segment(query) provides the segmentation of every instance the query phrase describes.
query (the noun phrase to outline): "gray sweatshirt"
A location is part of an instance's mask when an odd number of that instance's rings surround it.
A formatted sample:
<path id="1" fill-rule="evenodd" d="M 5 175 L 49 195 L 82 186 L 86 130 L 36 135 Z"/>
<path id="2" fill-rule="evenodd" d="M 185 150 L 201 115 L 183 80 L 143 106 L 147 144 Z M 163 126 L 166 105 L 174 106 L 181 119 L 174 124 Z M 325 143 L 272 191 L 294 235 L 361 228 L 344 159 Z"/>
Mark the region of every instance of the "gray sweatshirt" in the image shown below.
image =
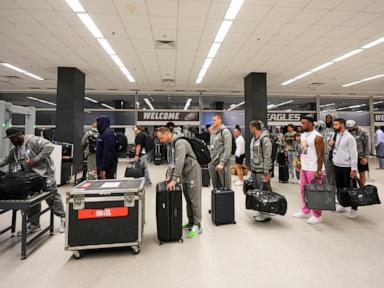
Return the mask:
<path id="1" fill-rule="evenodd" d="M 356 142 L 354 137 L 348 131 L 344 131 L 343 135 L 339 133 L 337 135 L 335 144 L 333 152 L 333 165 L 340 167 L 350 167 L 357 172 L 358 159 L 358 155 Z"/>
<path id="2" fill-rule="evenodd" d="M 371 143 L 370 136 L 367 130 L 359 126 L 356 130 L 351 132 L 352 136 L 355 138 L 357 146 L 358 156 L 359 158 L 368 157 L 370 153 L 370 149 Z"/>
<path id="3" fill-rule="evenodd" d="M 250 146 L 251 166 L 251 172 L 262 173 L 268 175 L 272 167 L 272 157 L 271 159 L 272 151 L 272 144 L 268 130 L 264 130 L 258 138 L 254 137 L 252 138 Z"/>
<path id="4" fill-rule="evenodd" d="M 85 158 L 86 158 L 91 154 L 89 150 L 88 142 L 88 138 L 90 135 L 94 135 L 97 138 L 99 134 L 97 128 L 93 128 L 93 127 L 87 131 L 83 136 L 81 142 L 81 144 L 85 153 Z"/>
<path id="5" fill-rule="evenodd" d="M 324 154 L 327 155 L 328 155 L 331 148 L 329 145 L 329 141 L 333 139 L 334 133 L 335 133 L 333 128 L 329 128 L 327 127 L 324 131 L 323 135 L 324 147 Z M 328 156 L 326 156 L 327 158 L 328 160 Z"/>
<path id="6" fill-rule="evenodd" d="M 53 162 L 50 155 L 54 149 L 53 144 L 49 141 L 41 137 L 30 135 L 25 135 L 24 138 L 23 147 L 17 146 L 13 146 L 7 156 L 0 160 L 0 168 L 8 164 L 11 172 L 17 166 L 18 162 L 18 149 L 25 149 L 26 157 L 31 160 L 33 160 L 37 163 L 32 168 L 33 171 L 41 175 L 46 176 L 54 177 L 54 169 Z"/>
<path id="7" fill-rule="evenodd" d="M 174 153 L 172 153 L 173 158 L 174 168 L 170 179 L 175 181 L 179 183 L 184 178 L 194 169 L 202 169 L 196 159 L 195 153 L 194 153 L 190 144 L 186 139 L 178 139 L 183 136 L 177 135 L 173 135 L 172 139 L 172 143 L 174 147 Z"/>
<path id="8" fill-rule="evenodd" d="M 231 157 L 232 149 L 232 135 L 230 131 L 223 125 L 216 130 L 212 132 L 211 141 L 211 147 L 210 151 L 211 161 L 210 165 L 216 165 L 220 164 L 225 165 L 229 163 Z"/>

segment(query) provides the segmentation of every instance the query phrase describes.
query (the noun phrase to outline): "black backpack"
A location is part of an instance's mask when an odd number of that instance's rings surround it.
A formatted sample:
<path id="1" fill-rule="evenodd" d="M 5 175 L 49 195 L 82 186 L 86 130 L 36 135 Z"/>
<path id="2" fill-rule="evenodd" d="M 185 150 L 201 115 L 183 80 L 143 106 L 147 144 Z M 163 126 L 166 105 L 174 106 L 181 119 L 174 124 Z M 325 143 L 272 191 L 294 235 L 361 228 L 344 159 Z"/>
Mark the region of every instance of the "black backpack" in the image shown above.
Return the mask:
<path id="1" fill-rule="evenodd" d="M 88 148 L 90 153 L 96 153 L 97 141 L 97 137 L 94 133 L 90 133 L 87 139 L 88 143 Z"/>
<path id="2" fill-rule="evenodd" d="M 206 145 L 202 140 L 196 138 L 180 137 L 173 143 L 175 144 L 178 140 L 183 139 L 187 140 L 189 144 L 190 144 L 192 149 L 195 154 L 196 158 L 193 157 L 189 155 L 186 156 L 188 156 L 195 159 L 200 165 L 201 166 L 207 166 L 211 161 L 210 153 L 207 146 Z"/>
<path id="3" fill-rule="evenodd" d="M 232 155 L 234 155 L 236 151 L 236 142 L 234 137 L 230 130 L 228 128 L 228 131 L 230 131 L 232 139 L 231 154 Z M 220 131 L 222 137 L 223 137 L 222 132 L 223 134 L 224 129 L 222 129 L 221 132 Z"/>
<path id="4" fill-rule="evenodd" d="M 123 153 L 127 152 L 128 148 L 128 142 L 127 138 L 123 133 L 119 132 L 115 132 L 116 138 L 116 151 L 119 153 Z"/>
<path id="5" fill-rule="evenodd" d="M 147 153 L 153 150 L 154 148 L 154 140 L 152 136 L 148 134 L 145 134 L 145 145 L 146 153 Z"/>
<path id="6" fill-rule="evenodd" d="M 26 171 L 22 171 L 14 173 L 10 173 L 0 177 L 0 200 L 22 200 L 26 198 L 34 193 L 38 193 L 45 189 L 46 179 L 38 174 L 30 170 Z"/>

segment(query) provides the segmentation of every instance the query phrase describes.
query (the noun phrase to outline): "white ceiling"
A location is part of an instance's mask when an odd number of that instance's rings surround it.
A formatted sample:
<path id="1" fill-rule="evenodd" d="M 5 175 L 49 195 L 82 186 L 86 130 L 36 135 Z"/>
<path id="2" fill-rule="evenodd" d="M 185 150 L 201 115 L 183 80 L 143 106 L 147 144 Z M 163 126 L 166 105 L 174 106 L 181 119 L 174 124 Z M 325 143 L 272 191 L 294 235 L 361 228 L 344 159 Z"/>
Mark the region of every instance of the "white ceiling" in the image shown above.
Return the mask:
<path id="1" fill-rule="evenodd" d="M 70 8 L 64 0 L 0 0 L 0 61 L 7 62 L 47 79 L 43 81 L 34 80 L 4 67 L 0 67 L 0 90 L 19 90 L 37 87 L 44 89 L 56 87 L 57 66 L 74 66 L 86 73 L 86 87 L 97 90 L 118 89 L 124 91 L 135 89 L 150 91 L 155 89 L 174 90 L 243 91 L 243 77 L 252 72 L 268 72 L 268 90 L 272 93 L 346 93 L 377 94 L 384 93 L 384 80 L 380 79 L 347 88 L 341 88 L 342 84 L 358 80 L 384 72 L 384 43 L 285 87 L 279 84 L 287 80 L 384 35 L 384 0 L 246 0 L 201 85 L 197 86 L 195 81 L 229 4 L 228 0 L 80 0 L 83 5 L 137 81 L 134 85 L 128 81 Z M 155 49 L 154 40 L 176 40 L 176 49 L 170 50 Z M 166 87 L 161 79 L 175 79 L 175 87 Z M 314 82 L 326 83 L 317 88 L 309 85 Z M 20 76 L 22 79 L 8 79 L 1 76 Z"/>

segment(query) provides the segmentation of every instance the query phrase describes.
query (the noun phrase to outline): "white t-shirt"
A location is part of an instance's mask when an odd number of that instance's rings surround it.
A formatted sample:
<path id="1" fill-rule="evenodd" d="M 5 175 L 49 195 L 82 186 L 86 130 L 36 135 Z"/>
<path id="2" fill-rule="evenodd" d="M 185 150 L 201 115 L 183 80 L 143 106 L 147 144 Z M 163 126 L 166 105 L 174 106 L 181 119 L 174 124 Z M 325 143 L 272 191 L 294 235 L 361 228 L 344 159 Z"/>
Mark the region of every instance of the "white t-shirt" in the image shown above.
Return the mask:
<path id="1" fill-rule="evenodd" d="M 302 133 L 301 138 L 301 152 L 300 156 L 301 164 L 301 169 L 305 171 L 316 172 L 318 171 L 318 167 L 317 162 L 318 159 L 315 144 L 315 140 L 316 136 L 323 137 L 320 133 L 315 130 L 314 130 L 310 132 L 306 132 Z M 324 168 L 324 164 L 322 164 L 322 170 L 326 170 Z"/>
<path id="2" fill-rule="evenodd" d="M 245 154 L 245 141 L 242 135 L 241 135 L 235 139 L 236 145 L 236 147 L 235 156 L 239 157 L 240 156 L 244 154 Z"/>

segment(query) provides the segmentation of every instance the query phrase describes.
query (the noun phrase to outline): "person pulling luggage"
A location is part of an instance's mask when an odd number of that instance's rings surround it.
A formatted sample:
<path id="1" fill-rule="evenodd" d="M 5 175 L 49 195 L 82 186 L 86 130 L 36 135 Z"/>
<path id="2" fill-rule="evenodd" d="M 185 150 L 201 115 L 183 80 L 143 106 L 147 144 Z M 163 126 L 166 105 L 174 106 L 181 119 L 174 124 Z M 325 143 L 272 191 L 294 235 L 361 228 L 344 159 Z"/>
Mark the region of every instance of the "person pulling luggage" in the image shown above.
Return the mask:
<path id="1" fill-rule="evenodd" d="M 52 205 L 52 209 L 55 215 L 61 218 L 60 233 L 65 232 L 65 213 L 61 195 L 58 193 L 56 183 L 54 179 L 54 169 L 53 162 L 51 158 L 51 154 L 54 149 L 54 147 L 52 143 L 44 138 L 32 135 L 24 135 L 24 133 L 15 128 L 11 127 L 6 130 L 6 138 L 9 138 L 14 147 L 12 147 L 8 155 L 0 160 L 0 168 L 9 164 L 9 171 L 13 172 L 17 172 L 29 169 L 42 176 L 46 177 L 46 191 L 52 192 L 54 195 L 52 203 L 47 201 L 49 205 Z M 41 231 L 40 218 L 41 204 L 37 204 L 30 209 L 28 213 L 29 223 L 27 227 L 27 232 L 30 233 Z"/>
<path id="2" fill-rule="evenodd" d="M 266 188 L 270 191 L 272 191 L 270 181 L 270 172 L 272 168 L 272 144 L 268 130 L 263 129 L 263 125 L 261 121 L 250 121 L 250 132 L 253 137 L 252 138 L 250 146 L 250 163 L 252 174 L 252 178 L 254 185 L 254 187 L 258 188 L 262 186 Z M 267 214 L 262 212 L 256 211 L 256 215 L 254 216 L 254 220 L 258 222 L 264 222 L 272 220 Z"/>
<path id="3" fill-rule="evenodd" d="M 187 204 L 187 214 L 189 222 L 182 227 L 189 230 L 187 236 L 189 238 L 197 238 L 202 232 L 201 224 L 202 214 L 202 201 L 201 197 L 202 185 L 202 181 L 201 168 L 198 162 L 195 154 L 188 140 L 179 135 L 173 135 L 169 128 L 163 127 L 158 129 L 157 135 L 161 143 L 168 144 L 172 143 L 173 145 L 172 161 L 174 164 L 174 168 L 169 176 L 170 180 L 167 187 L 171 194 L 177 184 L 182 184 L 184 196 Z"/>

